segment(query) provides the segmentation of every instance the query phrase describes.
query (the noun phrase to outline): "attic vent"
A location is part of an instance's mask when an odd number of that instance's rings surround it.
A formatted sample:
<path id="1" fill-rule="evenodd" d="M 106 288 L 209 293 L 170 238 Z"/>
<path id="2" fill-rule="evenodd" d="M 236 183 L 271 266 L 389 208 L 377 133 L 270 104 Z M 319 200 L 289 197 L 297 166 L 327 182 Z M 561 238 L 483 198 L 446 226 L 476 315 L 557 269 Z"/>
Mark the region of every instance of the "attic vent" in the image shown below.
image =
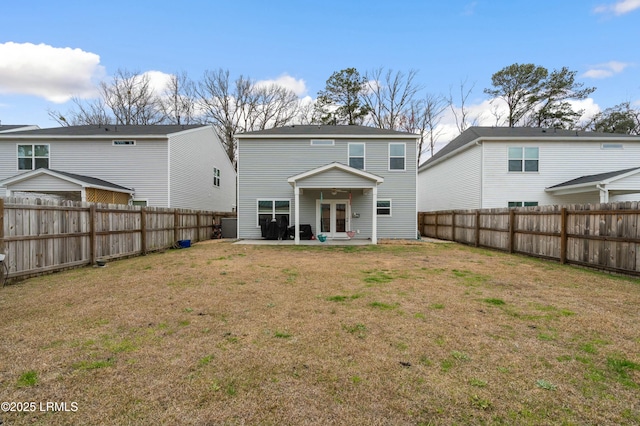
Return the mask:
<path id="1" fill-rule="evenodd" d="M 335 144 L 334 140 L 324 139 L 313 139 L 309 142 L 313 146 L 332 146 Z"/>
<path id="2" fill-rule="evenodd" d="M 131 146 L 136 145 L 136 141 L 134 140 L 113 140 L 112 143 L 113 146 Z"/>
<path id="3" fill-rule="evenodd" d="M 601 148 L 602 149 L 623 149 L 623 144 L 621 143 L 602 143 Z"/>

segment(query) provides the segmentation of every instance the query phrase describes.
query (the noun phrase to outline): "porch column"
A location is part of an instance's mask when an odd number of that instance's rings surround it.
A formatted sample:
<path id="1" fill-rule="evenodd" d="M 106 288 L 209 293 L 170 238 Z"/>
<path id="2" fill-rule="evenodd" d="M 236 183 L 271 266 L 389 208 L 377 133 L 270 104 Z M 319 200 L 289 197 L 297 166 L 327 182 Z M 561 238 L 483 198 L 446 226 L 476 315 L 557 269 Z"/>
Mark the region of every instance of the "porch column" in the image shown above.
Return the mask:
<path id="1" fill-rule="evenodd" d="M 372 189 L 372 229 L 371 240 L 372 244 L 377 244 L 377 183 Z"/>
<path id="2" fill-rule="evenodd" d="M 609 201 L 609 190 L 604 187 L 600 185 L 597 185 L 598 190 L 599 188 L 600 194 L 600 203 L 608 203 Z"/>
<path id="3" fill-rule="evenodd" d="M 300 195 L 300 189 L 296 183 L 294 187 L 294 191 L 295 197 L 294 195 L 295 210 L 294 217 L 295 223 L 294 230 L 295 234 L 294 239 L 294 244 L 299 246 L 300 240 L 300 226 L 299 219 L 300 213 L 299 215 Z"/>

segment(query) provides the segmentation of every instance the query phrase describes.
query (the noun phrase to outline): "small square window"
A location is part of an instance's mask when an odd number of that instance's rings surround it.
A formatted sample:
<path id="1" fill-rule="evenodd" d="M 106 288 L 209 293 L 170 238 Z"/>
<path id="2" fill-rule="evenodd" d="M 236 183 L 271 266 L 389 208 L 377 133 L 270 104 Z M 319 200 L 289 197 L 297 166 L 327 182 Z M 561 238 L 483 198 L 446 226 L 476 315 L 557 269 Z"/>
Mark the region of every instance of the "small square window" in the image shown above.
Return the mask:
<path id="1" fill-rule="evenodd" d="M 391 216 L 391 210 L 392 204 L 390 199 L 379 199 L 381 200 L 377 200 L 377 215 L 380 216 Z"/>
<path id="2" fill-rule="evenodd" d="M 17 145 L 17 156 L 18 170 L 32 170 L 40 168 L 49 168 L 49 145 L 41 145 Z"/>
<path id="3" fill-rule="evenodd" d="M 539 172 L 539 147 L 508 147 L 508 172 Z"/>

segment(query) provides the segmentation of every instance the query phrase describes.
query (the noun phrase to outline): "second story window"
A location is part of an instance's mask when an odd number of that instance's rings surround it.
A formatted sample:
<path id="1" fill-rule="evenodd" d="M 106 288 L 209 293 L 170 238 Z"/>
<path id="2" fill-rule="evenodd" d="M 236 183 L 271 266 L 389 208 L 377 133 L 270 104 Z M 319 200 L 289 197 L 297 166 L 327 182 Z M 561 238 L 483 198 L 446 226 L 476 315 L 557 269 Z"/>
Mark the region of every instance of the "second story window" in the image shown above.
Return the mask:
<path id="1" fill-rule="evenodd" d="M 220 169 L 214 167 L 213 170 L 213 183 L 214 187 L 220 187 Z"/>
<path id="2" fill-rule="evenodd" d="M 508 172 L 539 172 L 539 147 L 508 147 Z"/>
<path id="3" fill-rule="evenodd" d="M 402 171 L 406 170 L 406 145 L 403 143 L 389 143 L 389 170 L 395 170 Z"/>
<path id="4" fill-rule="evenodd" d="M 349 143 L 348 146 L 349 155 L 348 162 L 351 167 L 363 170 L 365 169 L 365 143 Z"/>
<path id="5" fill-rule="evenodd" d="M 40 168 L 49 168 L 49 145 L 32 145 L 30 144 L 26 145 L 20 144 L 17 148 L 18 152 L 17 156 L 18 162 L 18 170 L 34 170 Z"/>

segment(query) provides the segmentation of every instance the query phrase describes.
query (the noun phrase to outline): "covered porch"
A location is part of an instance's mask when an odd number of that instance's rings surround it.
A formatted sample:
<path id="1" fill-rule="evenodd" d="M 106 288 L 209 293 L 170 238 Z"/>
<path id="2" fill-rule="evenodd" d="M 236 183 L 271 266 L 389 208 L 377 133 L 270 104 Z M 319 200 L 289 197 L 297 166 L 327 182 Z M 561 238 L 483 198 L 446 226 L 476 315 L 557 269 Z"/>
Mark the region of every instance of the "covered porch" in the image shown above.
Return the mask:
<path id="1" fill-rule="evenodd" d="M 574 179 L 546 188 L 545 191 L 554 195 L 563 196 L 561 195 L 585 194 L 590 193 L 597 194 L 600 203 L 610 203 L 610 198 L 619 195 L 635 194 L 640 193 L 640 167 L 632 168 L 609 172 L 584 176 Z"/>
<path id="2" fill-rule="evenodd" d="M 287 178 L 294 191 L 294 235 L 293 244 L 301 245 L 300 230 L 301 224 L 309 222 L 315 230 L 317 242 L 362 241 L 366 244 L 377 244 L 377 230 L 378 186 L 385 181 L 382 177 L 340 163 L 334 162 Z"/>

